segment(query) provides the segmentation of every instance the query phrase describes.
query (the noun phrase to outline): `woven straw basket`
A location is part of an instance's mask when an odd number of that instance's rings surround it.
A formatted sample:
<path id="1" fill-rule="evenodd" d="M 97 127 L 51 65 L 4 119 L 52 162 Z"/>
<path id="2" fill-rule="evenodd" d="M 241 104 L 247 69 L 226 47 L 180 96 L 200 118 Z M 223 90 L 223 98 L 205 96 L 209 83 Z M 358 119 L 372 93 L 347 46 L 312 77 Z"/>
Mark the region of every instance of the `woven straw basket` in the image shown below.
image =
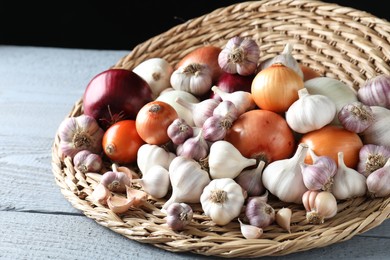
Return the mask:
<path id="1" fill-rule="evenodd" d="M 250 37 L 256 40 L 260 47 L 262 60 L 275 56 L 282 51 L 287 41 L 293 44 L 293 56 L 300 62 L 316 70 L 324 76 L 338 79 L 356 89 L 369 78 L 382 73 L 390 74 L 390 24 L 386 21 L 373 16 L 366 12 L 319 1 L 299 0 L 266 0 L 244 2 L 218 9 L 206 15 L 188 21 L 148 40 L 138 45 L 126 56 L 117 62 L 113 67 L 132 69 L 147 58 L 160 57 L 174 64 L 190 51 L 205 44 L 212 44 L 223 48 L 229 38 L 237 35 Z M 117 215 L 111 212 L 108 208 L 94 204 L 89 197 L 97 183 L 96 179 L 76 171 L 70 159 L 61 157 L 59 150 L 59 138 L 57 134 L 53 143 L 52 166 L 55 179 L 65 197 L 73 206 L 98 223 L 130 239 L 150 244 L 172 252 L 190 252 L 198 254 L 226 257 L 251 257 L 283 255 L 325 246 L 352 238 L 379 225 L 390 217 L 390 197 L 373 199 L 364 197 L 339 202 L 337 215 L 319 225 L 308 224 L 303 206 L 286 204 L 279 201 L 270 201 L 276 211 L 282 207 L 290 207 L 293 212 L 290 234 L 275 224 L 264 229 L 264 233 L 260 239 L 247 239 L 243 238 L 236 220 L 225 226 L 217 226 L 201 212 L 200 206 L 193 205 L 195 212 L 193 221 L 184 231 L 176 232 L 167 228 L 164 214 L 160 210 L 165 200 L 151 200 L 139 209 L 131 209 L 126 214 Z M 68 117 L 83 114 L 81 99 L 75 103 Z"/>

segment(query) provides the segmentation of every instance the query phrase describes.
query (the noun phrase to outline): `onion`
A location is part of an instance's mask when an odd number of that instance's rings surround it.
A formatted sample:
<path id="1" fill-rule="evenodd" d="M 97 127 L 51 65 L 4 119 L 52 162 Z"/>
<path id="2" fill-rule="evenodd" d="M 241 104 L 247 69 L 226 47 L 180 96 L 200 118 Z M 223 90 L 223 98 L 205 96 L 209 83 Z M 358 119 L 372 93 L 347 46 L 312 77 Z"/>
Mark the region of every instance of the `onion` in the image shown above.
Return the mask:
<path id="1" fill-rule="evenodd" d="M 222 49 L 219 47 L 211 45 L 206 45 L 197 48 L 190 52 L 186 55 L 176 64 L 175 69 L 175 70 L 184 65 L 188 65 L 192 63 L 206 64 L 211 68 L 212 72 L 213 77 L 212 75 L 213 82 L 216 82 L 220 76 L 223 72 L 221 68 L 218 63 L 218 56 Z"/>
<path id="2" fill-rule="evenodd" d="M 331 157 L 334 161 L 338 162 L 338 153 L 343 151 L 344 157 L 344 161 L 346 166 L 356 169 L 359 159 L 359 152 L 363 145 L 363 143 L 359 135 L 356 133 L 349 131 L 342 127 L 333 125 L 328 125 L 316 130 L 312 131 L 305 134 L 301 137 L 300 143 L 306 143 L 316 156 L 326 156 Z M 304 162 L 311 165 L 313 161 L 309 152 Z"/>
<path id="3" fill-rule="evenodd" d="M 83 97 L 83 104 L 84 114 L 94 117 L 102 128 L 106 129 L 113 124 L 118 121 L 126 119 L 135 119 L 137 114 L 141 107 L 147 103 L 152 101 L 152 92 L 147 82 L 134 72 L 123 69 L 109 69 L 98 74 L 90 81 L 85 90 Z"/>
<path id="4" fill-rule="evenodd" d="M 268 163 L 277 160 L 289 158 L 294 152 L 296 148 L 294 136 L 285 119 L 280 115 L 274 112 L 266 110 L 254 109 L 241 114 L 234 122 L 230 129 L 226 132 L 225 140 L 233 144 L 241 153 L 244 157 L 260 159 Z"/>
<path id="5" fill-rule="evenodd" d="M 217 86 L 222 90 L 226 92 L 231 93 L 235 91 L 242 91 L 251 92 L 251 85 L 253 80 L 255 76 L 255 74 L 247 76 L 243 76 L 238 74 L 232 74 L 225 72 L 224 71 L 215 84 Z M 222 101 L 222 100 L 219 96 L 219 95 L 212 92 L 212 93 L 210 97 L 214 99 L 216 99 Z"/>

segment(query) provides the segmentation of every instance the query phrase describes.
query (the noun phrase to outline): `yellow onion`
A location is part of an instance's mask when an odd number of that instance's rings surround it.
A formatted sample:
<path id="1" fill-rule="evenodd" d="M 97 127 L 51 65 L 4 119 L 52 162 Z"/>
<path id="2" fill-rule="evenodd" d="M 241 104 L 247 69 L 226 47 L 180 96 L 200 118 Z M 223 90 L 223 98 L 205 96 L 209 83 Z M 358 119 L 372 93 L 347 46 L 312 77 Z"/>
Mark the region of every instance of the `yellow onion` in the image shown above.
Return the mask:
<path id="1" fill-rule="evenodd" d="M 304 87 L 303 79 L 292 69 L 280 63 L 276 63 L 267 68 L 260 71 L 255 77 L 252 83 L 251 88 L 252 97 L 257 106 L 263 109 L 279 113 L 286 112 L 290 105 L 298 99 L 298 90 Z"/>

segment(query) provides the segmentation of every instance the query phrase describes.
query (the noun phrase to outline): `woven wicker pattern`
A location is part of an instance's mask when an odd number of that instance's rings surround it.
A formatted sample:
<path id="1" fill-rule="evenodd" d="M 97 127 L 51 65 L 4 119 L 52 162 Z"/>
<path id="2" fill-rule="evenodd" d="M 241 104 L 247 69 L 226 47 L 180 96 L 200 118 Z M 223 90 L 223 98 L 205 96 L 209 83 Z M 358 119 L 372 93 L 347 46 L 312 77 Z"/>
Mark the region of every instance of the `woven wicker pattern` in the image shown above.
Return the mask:
<path id="1" fill-rule="evenodd" d="M 319 1 L 297 0 L 266 0 L 246 2 L 222 8 L 173 28 L 166 32 L 138 45 L 131 53 L 120 60 L 112 67 L 131 68 L 148 58 L 161 57 L 174 64 L 190 51 L 205 44 L 211 44 L 223 47 L 229 38 L 237 35 L 250 37 L 256 40 L 260 46 L 262 61 L 281 52 L 287 42 L 293 43 L 293 55 L 299 61 L 326 76 L 339 79 L 348 85 L 356 89 L 367 79 L 382 73 L 390 74 L 390 23 L 365 12 Z M 293 211 L 291 233 L 285 231 L 275 224 L 265 228 L 263 236 L 259 239 L 248 240 L 242 237 L 238 222 L 234 221 L 225 226 L 217 226 L 202 214 L 200 205 L 194 205 L 195 216 L 192 222 L 184 232 L 174 232 L 165 225 L 165 215 L 159 211 L 164 201 L 151 200 L 139 209 L 135 209 L 118 216 L 105 207 L 93 203 L 88 199 L 99 180 L 98 174 L 83 174 L 76 172 L 70 159 L 62 157 L 58 149 L 59 139 L 58 134 L 54 140 L 52 154 L 52 166 L 55 179 L 65 197 L 73 206 L 98 223 L 133 240 L 154 245 L 169 251 L 178 252 L 190 251 L 197 254 L 227 257 L 254 257 L 270 255 L 283 255 L 325 246 L 348 239 L 379 225 L 390 216 L 390 198 L 373 199 L 365 197 L 339 202 L 338 207 L 338 214 L 321 225 L 314 225 L 306 223 L 304 206 L 286 204 L 273 200 L 270 204 L 277 210 L 283 207 L 290 207 Z M 68 116 L 82 115 L 82 99 L 75 104 Z"/>

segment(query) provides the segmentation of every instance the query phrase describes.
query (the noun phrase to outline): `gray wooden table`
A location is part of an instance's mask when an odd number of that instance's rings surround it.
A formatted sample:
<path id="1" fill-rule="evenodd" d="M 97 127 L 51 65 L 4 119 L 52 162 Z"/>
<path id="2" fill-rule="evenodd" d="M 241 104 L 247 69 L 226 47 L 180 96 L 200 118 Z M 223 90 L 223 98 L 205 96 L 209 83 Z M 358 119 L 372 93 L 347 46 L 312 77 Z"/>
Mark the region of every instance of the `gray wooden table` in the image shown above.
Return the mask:
<path id="1" fill-rule="evenodd" d="M 216 259 L 209 257 L 187 253 L 172 253 L 153 246 L 130 240 L 98 224 L 85 216 L 67 201 L 56 184 L 51 169 L 51 148 L 57 128 L 77 100 L 81 97 L 86 85 L 93 76 L 106 69 L 129 52 L 127 51 L 112 51 L 4 46 L 0 46 L 0 259 L 149 259 Z M 261 259 L 390 259 L 390 220 L 386 220 L 382 225 L 344 242 L 340 242 L 326 247 L 293 254 L 283 257 L 265 257 Z"/>

